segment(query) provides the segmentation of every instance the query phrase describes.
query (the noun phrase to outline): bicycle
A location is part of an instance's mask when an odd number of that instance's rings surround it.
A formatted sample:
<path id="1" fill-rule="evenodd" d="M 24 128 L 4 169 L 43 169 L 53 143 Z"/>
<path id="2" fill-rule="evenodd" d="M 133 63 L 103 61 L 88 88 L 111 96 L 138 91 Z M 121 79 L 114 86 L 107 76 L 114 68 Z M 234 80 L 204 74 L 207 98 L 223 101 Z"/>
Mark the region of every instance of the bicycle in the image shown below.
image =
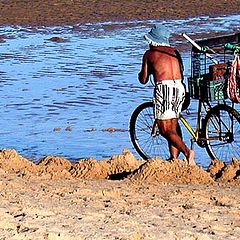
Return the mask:
<path id="1" fill-rule="evenodd" d="M 228 104 L 226 92 L 226 68 L 224 79 L 214 80 L 208 74 L 200 72 L 199 68 L 196 70 L 192 64 L 192 76 L 188 80 L 190 95 L 192 99 L 198 99 L 198 106 L 196 122 L 196 128 L 192 127 L 188 121 L 186 116 L 182 113 L 179 118 L 181 123 L 192 136 L 191 143 L 191 148 L 193 147 L 193 143 L 196 142 L 200 147 L 205 148 L 208 154 L 211 159 L 216 159 L 228 162 L 234 157 L 240 159 L 240 114 L 234 107 L 234 103 Z M 154 104 L 152 100 L 141 104 L 132 113 L 130 121 L 130 137 L 134 147 L 141 157 L 146 160 L 150 158 L 157 157 L 164 159 L 168 159 L 169 150 L 167 141 L 160 133 L 160 131 L 154 119 Z M 196 53 L 201 58 L 205 51 L 197 51 L 194 47 L 193 51 L 193 57 Z M 209 102 L 217 101 L 217 104 L 213 105 Z M 228 49 L 231 49 L 232 45 L 228 45 Z M 206 64 L 206 59 L 204 59 L 204 64 Z"/>

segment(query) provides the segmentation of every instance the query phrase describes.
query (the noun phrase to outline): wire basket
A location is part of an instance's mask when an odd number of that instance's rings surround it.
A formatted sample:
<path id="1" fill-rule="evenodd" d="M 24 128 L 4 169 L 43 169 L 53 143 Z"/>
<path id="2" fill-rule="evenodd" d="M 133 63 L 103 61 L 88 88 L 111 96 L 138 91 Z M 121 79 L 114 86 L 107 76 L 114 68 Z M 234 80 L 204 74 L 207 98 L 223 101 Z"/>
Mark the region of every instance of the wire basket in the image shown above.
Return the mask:
<path id="1" fill-rule="evenodd" d="M 235 34 L 223 36 L 197 41 L 196 42 L 199 46 L 203 48 L 207 46 L 211 50 L 210 54 L 211 58 L 207 57 L 207 52 L 201 51 L 193 46 L 191 54 L 191 77 L 188 78 L 188 85 L 189 89 L 190 97 L 194 99 L 200 99 L 204 101 L 210 101 L 223 100 L 228 98 L 227 93 L 227 83 L 229 76 L 229 69 L 234 56 L 232 51 L 227 51 L 224 47 L 225 43 L 229 43 L 240 44 L 240 33 Z M 211 60 L 214 59 L 215 61 Z"/>
<path id="2" fill-rule="evenodd" d="M 190 78 L 192 77 L 188 78 L 188 85 L 189 89 L 190 97 L 194 99 L 199 99 L 203 101 L 214 101 L 223 100 L 228 98 L 227 91 L 227 83 L 225 79 L 217 80 L 212 80 L 201 78 Z"/>

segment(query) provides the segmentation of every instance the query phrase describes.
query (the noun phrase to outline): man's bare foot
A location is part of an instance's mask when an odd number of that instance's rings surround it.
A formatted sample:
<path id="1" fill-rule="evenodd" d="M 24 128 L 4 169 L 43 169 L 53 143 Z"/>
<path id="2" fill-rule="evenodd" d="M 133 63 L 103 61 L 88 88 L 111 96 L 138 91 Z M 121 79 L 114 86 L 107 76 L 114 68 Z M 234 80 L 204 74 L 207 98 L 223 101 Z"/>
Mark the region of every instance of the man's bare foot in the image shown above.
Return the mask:
<path id="1" fill-rule="evenodd" d="M 189 153 L 189 155 L 187 159 L 188 163 L 188 164 L 194 166 L 192 165 L 196 165 L 196 163 L 194 159 L 195 157 L 195 152 L 192 150 L 190 150 Z"/>

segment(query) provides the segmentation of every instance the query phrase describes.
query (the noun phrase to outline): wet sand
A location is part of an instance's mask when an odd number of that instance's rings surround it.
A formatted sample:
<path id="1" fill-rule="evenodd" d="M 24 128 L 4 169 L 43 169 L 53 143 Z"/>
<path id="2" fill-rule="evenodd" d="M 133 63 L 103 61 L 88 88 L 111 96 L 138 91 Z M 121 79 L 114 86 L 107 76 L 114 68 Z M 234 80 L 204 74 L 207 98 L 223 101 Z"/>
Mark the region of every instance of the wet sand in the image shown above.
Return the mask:
<path id="1" fill-rule="evenodd" d="M 205 16 L 213 16 L 235 14 L 239 14 L 240 10 L 240 6 L 239 1 L 235 1 L 231 0 L 227 1 L 223 0 L 216 1 L 212 0 L 192 1 L 187 1 L 186 3 L 180 0 L 165 1 L 163 0 L 150 2 L 133 0 L 123 1 L 118 0 L 114 1 L 107 0 L 97 1 L 73 0 L 53 0 L 43 1 L 37 0 L 33 1 L 29 0 L 17 0 L 8 2 L 0 0 L 0 25 L 63 25 L 94 22 L 139 20 L 154 19 L 175 19 L 191 17 L 204 15 Z"/>
<path id="2" fill-rule="evenodd" d="M 240 174 L 240 163 L 237 159 L 227 166 L 219 161 L 214 161 L 207 171 L 198 166 L 189 166 L 184 160 L 177 160 L 173 162 L 167 162 L 160 159 L 152 159 L 147 162 L 137 159 L 127 150 L 121 155 L 100 161 L 93 159 L 86 159 L 73 163 L 66 159 L 52 156 L 48 156 L 36 164 L 20 155 L 14 150 L 1 150 L 0 158 L 0 239 L 95 239 L 183 239 L 187 240 L 230 239 L 240 239 L 240 199 L 239 194 Z M 12 1 L 6 5 L 6 1 L 0 1 L 0 25 L 7 25 L 17 24 L 24 25 L 60 25 L 102 21 L 115 21 L 174 18 L 182 18 L 203 15 L 219 15 L 239 13 L 240 5 L 238 1 L 190 1 L 185 4 L 181 1 L 158 1 L 149 3 L 134 1 L 62 1 L 55 0 L 51 1 Z"/>

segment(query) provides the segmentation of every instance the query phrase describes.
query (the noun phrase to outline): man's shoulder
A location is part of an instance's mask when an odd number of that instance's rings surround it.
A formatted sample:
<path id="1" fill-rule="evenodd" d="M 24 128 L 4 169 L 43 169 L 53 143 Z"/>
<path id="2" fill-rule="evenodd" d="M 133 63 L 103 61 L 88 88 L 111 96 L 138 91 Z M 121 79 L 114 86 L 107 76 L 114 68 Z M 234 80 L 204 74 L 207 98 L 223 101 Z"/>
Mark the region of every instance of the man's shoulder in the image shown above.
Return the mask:
<path id="1" fill-rule="evenodd" d="M 167 52 L 171 53 L 178 52 L 178 51 L 175 47 L 171 46 L 158 46 L 156 47 L 150 48 L 150 49 L 146 51 L 151 52 Z"/>
<path id="2" fill-rule="evenodd" d="M 145 51 L 144 56 L 145 58 L 150 56 L 150 55 L 154 52 L 150 50 L 152 49 L 149 49 Z"/>

